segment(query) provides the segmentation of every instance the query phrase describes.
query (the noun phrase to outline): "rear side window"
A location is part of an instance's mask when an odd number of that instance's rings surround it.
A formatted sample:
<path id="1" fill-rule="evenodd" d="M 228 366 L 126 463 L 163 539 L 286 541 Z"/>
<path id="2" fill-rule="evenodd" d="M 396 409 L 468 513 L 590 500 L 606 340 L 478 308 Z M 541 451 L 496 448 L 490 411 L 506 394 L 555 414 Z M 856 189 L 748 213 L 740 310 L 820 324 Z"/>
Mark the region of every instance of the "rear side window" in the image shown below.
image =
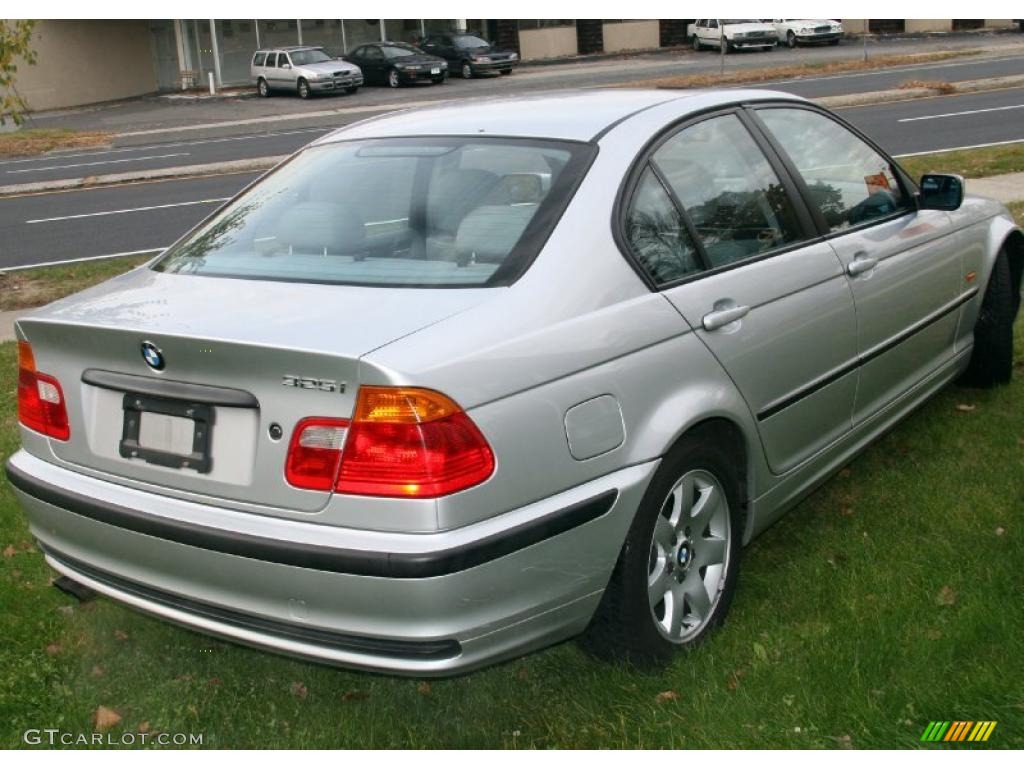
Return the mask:
<path id="1" fill-rule="evenodd" d="M 627 212 L 624 230 L 626 239 L 637 261 L 655 284 L 660 287 L 683 278 L 700 270 L 699 257 L 687 230 L 682 216 L 658 178 L 648 166 L 642 175 L 634 193 Z"/>
<path id="2" fill-rule="evenodd" d="M 807 109 L 765 108 L 758 111 L 758 115 L 796 166 L 807 187 L 811 202 L 820 212 L 832 233 L 898 213 L 908 208 L 908 200 L 894 173 L 889 160 L 846 128 L 825 115 Z"/>
<path id="3" fill-rule="evenodd" d="M 716 268 L 796 242 L 802 237 L 797 215 L 783 186 L 763 153 L 737 116 L 731 114 L 708 119 L 685 128 L 667 141 L 655 153 L 652 160 L 688 216 L 701 242 L 710 268 Z"/>
<path id="4" fill-rule="evenodd" d="M 266 66 L 271 68 L 276 67 L 277 53 L 271 53 L 267 55 Z"/>
<path id="5" fill-rule="evenodd" d="M 266 59 L 266 53 L 261 52 L 255 54 L 253 61 L 253 65 L 259 67 L 264 66 Z"/>
<path id="6" fill-rule="evenodd" d="M 503 285 L 517 278 L 541 248 L 589 163 L 595 147 L 580 143 L 514 139 L 417 138 L 332 143 L 310 148 L 253 187 L 196 230 L 153 267 L 158 271 L 275 280 L 385 286 L 451 287 Z"/>

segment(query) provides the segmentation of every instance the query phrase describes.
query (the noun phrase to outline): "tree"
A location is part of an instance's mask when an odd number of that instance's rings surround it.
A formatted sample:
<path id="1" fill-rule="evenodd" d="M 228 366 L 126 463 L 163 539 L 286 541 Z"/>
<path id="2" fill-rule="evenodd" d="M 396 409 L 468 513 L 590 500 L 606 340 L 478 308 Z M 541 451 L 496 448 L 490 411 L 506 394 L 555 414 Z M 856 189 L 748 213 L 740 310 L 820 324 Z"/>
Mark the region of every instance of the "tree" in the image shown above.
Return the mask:
<path id="1" fill-rule="evenodd" d="M 35 24 L 33 20 L 0 20 L 0 125 L 5 125 L 9 119 L 19 126 L 23 121 L 23 113 L 28 106 L 15 89 L 14 80 L 17 73 L 19 60 L 29 65 L 34 64 L 37 56 L 31 46 L 32 34 Z"/>

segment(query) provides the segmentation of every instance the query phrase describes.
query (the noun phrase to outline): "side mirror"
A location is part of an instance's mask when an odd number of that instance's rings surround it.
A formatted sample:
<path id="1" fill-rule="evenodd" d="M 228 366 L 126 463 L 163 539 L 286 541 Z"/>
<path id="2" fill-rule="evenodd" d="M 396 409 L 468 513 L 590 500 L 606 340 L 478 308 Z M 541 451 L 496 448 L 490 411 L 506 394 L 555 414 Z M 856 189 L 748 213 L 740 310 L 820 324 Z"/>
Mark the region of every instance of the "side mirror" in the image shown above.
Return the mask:
<path id="1" fill-rule="evenodd" d="M 927 209 L 949 211 L 957 210 L 962 204 L 965 192 L 965 183 L 962 176 L 949 174 L 924 174 L 921 179 L 918 200 L 920 208 Z"/>

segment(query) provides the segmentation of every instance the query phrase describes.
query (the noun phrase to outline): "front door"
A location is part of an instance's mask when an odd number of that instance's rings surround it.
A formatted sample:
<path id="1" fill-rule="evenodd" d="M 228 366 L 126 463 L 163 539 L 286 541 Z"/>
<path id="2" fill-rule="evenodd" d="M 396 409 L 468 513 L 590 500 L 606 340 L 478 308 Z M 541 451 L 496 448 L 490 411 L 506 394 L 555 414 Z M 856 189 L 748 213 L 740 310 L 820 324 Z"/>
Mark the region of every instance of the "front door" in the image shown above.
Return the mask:
<path id="1" fill-rule="evenodd" d="M 758 109 L 757 114 L 791 160 L 814 206 L 821 226 L 846 271 L 856 304 L 861 373 L 854 414 L 855 424 L 870 417 L 952 357 L 963 289 L 960 239 L 953 231 L 948 213 L 916 209 L 911 194 L 893 168 L 891 160 L 833 118 L 815 110 L 789 106 Z"/>
<path id="2" fill-rule="evenodd" d="M 754 415 L 769 464 L 776 473 L 783 473 L 851 430 L 851 415 L 856 389 L 856 320 L 852 296 L 841 264 L 828 244 L 812 241 L 813 225 L 789 180 L 782 178 L 755 139 L 739 110 L 706 118 L 682 128 L 654 150 L 628 206 L 626 234 L 636 257 L 732 378 Z"/>

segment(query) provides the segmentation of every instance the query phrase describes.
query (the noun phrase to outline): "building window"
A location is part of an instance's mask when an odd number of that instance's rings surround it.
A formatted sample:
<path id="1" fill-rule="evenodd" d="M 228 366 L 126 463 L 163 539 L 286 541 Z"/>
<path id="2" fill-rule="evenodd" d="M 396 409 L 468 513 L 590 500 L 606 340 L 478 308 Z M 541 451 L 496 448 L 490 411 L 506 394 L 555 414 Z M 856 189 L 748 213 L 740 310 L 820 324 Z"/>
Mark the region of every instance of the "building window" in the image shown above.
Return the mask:
<path id="1" fill-rule="evenodd" d="M 563 27 L 569 27 L 574 26 L 575 20 L 564 20 L 542 19 L 540 20 L 518 20 L 519 29 L 524 30 L 532 30 L 548 28 Z"/>

